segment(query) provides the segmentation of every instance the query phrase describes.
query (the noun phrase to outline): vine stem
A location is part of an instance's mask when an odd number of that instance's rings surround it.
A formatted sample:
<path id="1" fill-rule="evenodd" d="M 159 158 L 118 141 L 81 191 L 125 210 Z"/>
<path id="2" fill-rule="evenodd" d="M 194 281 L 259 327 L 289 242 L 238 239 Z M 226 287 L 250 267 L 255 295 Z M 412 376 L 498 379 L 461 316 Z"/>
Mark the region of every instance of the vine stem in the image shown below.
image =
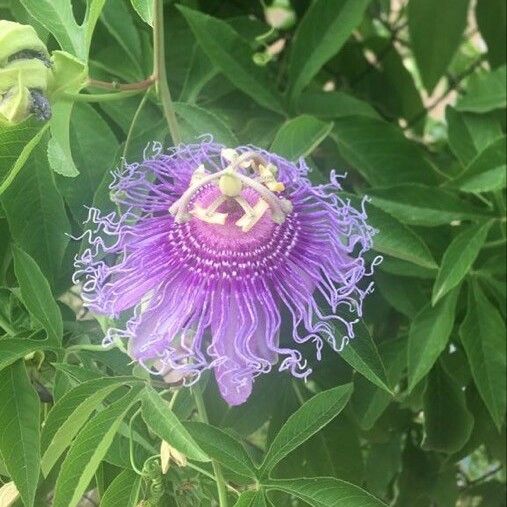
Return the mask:
<path id="1" fill-rule="evenodd" d="M 227 487 L 220 465 L 214 460 L 211 461 L 217 486 L 220 507 L 228 507 L 227 492 Z M 207 424 L 209 422 L 202 394 L 198 387 L 192 390 L 198 414 L 202 422 Z"/>
<path id="2" fill-rule="evenodd" d="M 165 61 L 164 32 L 163 0 L 153 0 L 153 42 L 154 50 L 153 73 L 158 97 L 159 97 L 172 139 L 174 145 L 181 144 L 181 137 L 167 80 Z"/>
<path id="3" fill-rule="evenodd" d="M 148 89 L 154 83 L 156 79 L 154 74 L 146 79 L 138 82 L 130 83 L 120 83 L 116 81 L 109 82 L 88 78 L 86 85 L 88 87 L 92 87 L 110 90 L 123 91 L 132 91 L 136 90 L 141 91 Z"/>

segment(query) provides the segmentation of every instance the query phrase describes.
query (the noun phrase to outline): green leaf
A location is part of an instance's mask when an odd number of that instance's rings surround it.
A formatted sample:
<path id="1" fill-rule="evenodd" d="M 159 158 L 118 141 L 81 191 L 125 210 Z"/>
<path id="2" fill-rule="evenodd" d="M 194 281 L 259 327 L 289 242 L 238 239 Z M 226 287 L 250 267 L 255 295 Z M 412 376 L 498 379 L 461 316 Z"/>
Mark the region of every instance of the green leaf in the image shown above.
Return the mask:
<path id="1" fill-rule="evenodd" d="M 505 376 L 506 362 L 506 350 L 505 324 L 497 309 L 487 299 L 477 283 L 472 283 L 469 290 L 467 313 L 460 329 L 461 341 L 464 347 L 476 386 L 499 431 L 505 416 L 506 406 L 506 380 Z"/>
<path id="2" fill-rule="evenodd" d="M 21 2 L 28 12 L 48 30 L 52 33 L 62 49 L 71 53 L 84 60 L 86 58 L 86 54 L 83 30 L 77 23 L 73 14 L 72 5 L 70 0 L 21 0 Z"/>
<path id="3" fill-rule="evenodd" d="M 503 136 L 490 144 L 481 152 L 472 161 L 460 175 L 449 184 L 458 188 L 462 191 L 476 193 L 500 190 L 506 187 L 506 179 L 507 165 L 506 163 L 507 137 Z"/>
<path id="4" fill-rule="evenodd" d="M 10 186 L 2 196 L 2 203 L 5 211 L 12 237 L 19 246 L 34 259 L 52 286 L 60 271 L 62 261 L 69 238 L 65 235 L 71 232 L 63 201 L 55 186 L 53 175 L 48 165 L 46 150 L 47 142 L 41 142 L 33 151 L 24 167 Z"/>
<path id="5" fill-rule="evenodd" d="M 119 473 L 111 483 L 105 492 L 100 502 L 100 507 L 135 507 L 137 504 L 140 491 L 141 481 L 141 477 L 135 472 L 131 470 L 124 470 Z"/>
<path id="6" fill-rule="evenodd" d="M 474 420 L 466 405 L 465 395 L 458 383 L 446 373 L 444 369 L 436 365 L 429 374 L 423 401 L 425 436 L 422 445 L 423 449 L 451 454 L 460 450 L 468 440 L 472 432 Z"/>
<path id="7" fill-rule="evenodd" d="M 428 247 L 420 237 L 411 229 L 400 222 L 395 218 L 378 207 L 368 203 L 366 209 L 368 216 L 368 223 L 378 231 L 373 238 L 373 248 L 377 251 L 401 259 L 408 261 L 423 267 L 432 269 L 438 267 Z M 349 199 L 356 209 L 360 209 L 362 205 L 362 199 L 352 194 L 339 192 L 347 199 Z"/>
<path id="8" fill-rule="evenodd" d="M 396 185 L 402 183 L 436 183 L 436 175 L 434 167 L 426 158 L 425 154 L 419 146 L 405 137 L 399 128 L 382 120 L 363 116 L 351 116 L 337 119 L 333 129 L 333 137 L 337 144 L 341 154 L 371 185 L 380 186 Z"/>
<path id="9" fill-rule="evenodd" d="M 97 414 L 92 420 L 88 422 L 75 439 L 62 464 L 56 483 L 53 503 L 54 507 L 75 507 L 85 492 L 98 466 L 106 454 L 123 419 L 133 404 L 137 402 L 139 398 L 140 387 L 133 387 L 129 393 Z"/>
<path id="10" fill-rule="evenodd" d="M 83 87 L 87 78 L 87 68 L 85 64 L 71 55 L 61 51 L 54 51 L 53 55 L 55 83 L 53 92 L 56 99 L 52 104 L 52 116 L 50 122 L 51 138 L 48 144 L 47 155 L 51 168 L 57 173 L 67 177 L 72 177 L 79 174 L 72 157 L 70 142 L 70 120 L 74 101 L 63 98 L 58 99 L 62 93 L 76 94 Z"/>
<path id="11" fill-rule="evenodd" d="M 368 194 L 372 199 L 372 203 L 397 218 L 404 223 L 414 225 L 429 226 L 446 225 L 456 220 L 474 220 L 487 218 L 492 216 L 490 212 L 484 211 L 462 200 L 449 190 L 415 184 L 405 184 L 386 188 L 369 189 Z"/>
<path id="12" fill-rule="evenodd" d="M 40 123 L 35 122 L 32 118 L 28 119 L 23 122 L 16 125 L 11 125 L 0 118 L 0 196 L 7 187 L 12 176 L 9 175 L 14 171 L 15 165 L 19 164 L 18 159 L 22 158 L 22 153 L 24 153 L 23 160 L 23 164 L 34 146 L 31 140 L 35 138 L 40 139 L 41 135 L 37 136 L 41 129 Z M 28 143 L 31 149 L 25 152 Z M 18 168 L 18 172 L 21 169 L 22 165 Z"/>
<path id="13" fill-rule="evenodd" d="M 39 340 L 35 340 L 24 338 L 4 338 L 0 340 L 0 370 L 8 366 L 17 360 L 35 351 L 42 350 L 49 348 L 46 341 Z"/>
<path id="14" fill-rule="evenodd" d="M 257 491 L 246 491 L 241 494 L 238 499 L 234 505 L 234 507 L 266 507 L 267 505 L 263 490 Z"/>
<path id="15" fill-rule="evenodd" d="M 270 150 L 284 157 L 289 160 L 296 160 L 300 157 L 307 156 L 325 139 L 332 129 L 333 124 L 321 121 L 309 115 L 301 115 L 286 121 L 277 132 L 271 146 Z"/>
<path id="16" fill-rule="evenodd" d="M 384 390 L 380 389 L 361 377 L 355 379 L 354 384 L 354 392 L 351 401 L 351 406 L 359 425 L 363 430 L 367 431 L 371 429 L 393 400 L 393 397 Z M 382 359 L 387 368 L 387 376 L 390 386 L 396 386 L 400 381 L 406 367 L 406 355 L 407 341 L 405 337 L 403 338 L 382 343 L 379 347 Z"/>
<path id="17" fill-rule="evenodd" d="M 506 3 L 502 0 L 478 0 L 476 5 L 475 14 L 482 38 L 486 43 L 488 50 L 487 56 L 490 63 L 493 68 L 500 66 L 506 62 L 506 55 L 505 34 L 507 30 L 506 17 Z"/>
<path id="18" fill-rule="evenodd" d="M 240 442 L 224 431 L 211 425 L 197 422 L 187 422 L 185 427 L 193 438 L 206 453 L 210 457 L 229 469 L 242 476 L 252 479 L 256 478 L 256 469 L 251 459 Z"/>
<path id="19" fill-rule="evenodd" d="M 201 461 L 209 461 L 209 458 L 203 450 L 193 438 L 174 414 L 169 405 L 154 389 L 147 387 L 142 394 L 142 416 L 146 423 L 154 433 L 190 459 Z"/>
<path id="20" fill-rule="evenodd" d="M 425 88 L 430 95 L 435 86 L 448 67 L 461 42 L 461 38 L 466 26 L 469 2 L 468 0 L 447 0 L 443 2 L 439 0 L 411 0 L 408 5 L 408 12 L 409 30 L 412 48 Z"/>
<path id="21" fill-rule="evenodd" d="M 480 115 L 472 113 L 459 112 L 449 106 L 446 109 L 446 120 L 448 124 L 448 139 L 450 148 L 461 163 L 465 167 L 482 151 L 494 140 L 502 136 L 502 131 L 501 126 L 498 120 L 490 115 Z"/>
<path id="22" fill-rule="evenodd" d="M 100 17 L 102 22 L 106 27 L 110 34 L 117 42 L 119 46 L 123 49 L 127 59 L 129 60 L 130 66 L 134 68 L 139 77 L 144 77 L 140 62 L 142 61 L 142 55 L 140 35 L 133 21 L 130 10 L 127 3 L 123 2 L 106 2 L 103 9 Z"/>
<path id="23" fill-rule="evenodd" d="M 278 490 L 297 497 L 314 507 L 386 507 L 386 504 L 377 499 L 366 491 L 357 486 L 341 480 L 327 477 L 320 477 L 316 478 L 280 479 L 272 479 L 263 484 L 268 489 Z"/>
<path id="24" fill-rule="evenodd" d="M 178 8 L 189 24 L 198 42 L 209 58 L 236 87 L 253 98 L 260 105 L 276 112 L 282 112 L 281 98 L 268 75 L 265 68 L 255 65 L 252 59 L 252 51 L 248 43 L 224 21 L 209 16 L 197 11 L 179 5 Z"/>
<path id="25" fill-rule="evenodd" d="M 30 507 L 34 506 L 35 494 L 39 478 L 40 462 L 40 451 L 39 416 L 40 406 L 39 399 L 32 387 L 23 362 L 19 361 L 0 371 L 0 457 L 4 463 L 10 476 L 15 483 L 25 506 Z"/>
<path id="26" fill-rule="evenodd" d="M 467 92 L 457 103 L 455 107 L 459 111 L 465 111 L 478 113 L 482 113 L 506 107 L 507 103 L 507 93 L 505 85 L 506 79 L 506 66 L 504 65 L 493 71 L 475 74 L 469 79 L 467 87 Z"/>
<path id="27" fill-rule="evenodd" d="M 361 21 L 367 6 L 371 0 L 317 0 L 310 5 L 299 25 L 295 34 L 290 54 L 288 68 L 290 96 L 297 97 L 328 60 L 337 53 Z"/>
<path id="28" fill-rule="evenodd" d="M 221 143 L 227 146 L 238 146 L 238 140 L 229 127 L 224 121 L 213 113 L 196 105 L 180 102 L 174 104 L 177 117 L 180 119 L 180 126 L 184 141 L 189 143 L 196 142 L 198 137 L 204 134 L 211 134 L 216 142 Z"/>
<path id="29" fill-rule="evenodd" d="M 87 4 L 87 8 L 84 21 L 82 26 L 84 27 L 85 51 L 87 56 L 89 51 L 92 37 L 97 22 L 104 6 L 107 0 L 90 0 Z"/>
<path id="30" fill-rule="evenodd" d="M 44 276 L 36 262 L 26 253 L 21 248 L 14 246 L 13 251 L 15 273 L 21 290 L 21 295 L 24 303 L 30 314 L 40 323 L 47 333 L 48 341 L 55 345 L 60 344 L 63 336 L 63 323 L 60 310 L 53 296 L 48 282 Z"/>
<path id="31" fill-rule="evenodd" d="M 86 381 L 66 393 L 51 409 L 45 421 L 41 441 L 43 452 L 41 467 L 46 477 L 52 468 L 94 411 L 96 410 L 108 395 L 131 379 L 120 377 L 108 377 Z"/>
<path id="32" fill-rule="evenodd" d="M 61 191 L 74 217 L 78 223 L 82 223 L 87 217 L 87 211 L 86 207 L 92 204 L 94 195 L 102 180 L 113 167 L 118 144 L 116 137 L 109 126 L 91 105 L 77 103 L 72 113 L 70 127 L 70 137 L 72 148 L 72 154 L 80 174 L 74 178 L 67 178 L 59 175 L 56 179 L 58 187 Z"/>
<path id="33" fill-rule="evenodd" d="M 454 325 L 455 311 L 459 289 L 455 289 L 433 306 L 429 303 L 420 311 L 412 322 L 410 328 L 408 340 L 408 368 L 409 390 L 410 392 L 430 370 L 437 359 L 446 346 Z"/>
<path id="34" fill-rule="evenodd" d="M 343 92 L 335 91 L 331 92 L 307 92 L 298 97 L 296 107 L 299 113 L 307 114 L 329 120 L 342 117 L 353 116 L 365 116 L 374 118 L 378 118 L 378 115 L 374 108 L 370 106 L 368 102 L 363 101 Z"/>
<path id="35" fill-rule="evenodd" d="M 153 21 L 153 4 L 152 0 L 131 0 L 131 4 L 140 17 L 148 24 L 152 27 Z"/>
<path id="36" fill-rule="evenodd" d="M 219 74 L 219 70 L 211 62 L 201 47 L 197 44 L 195 44 L 187 72 L 185 78 L 179 100 L 184 103 L 195 103 L 201 91 L 210 80 Z"/>
<path id="37" fill-rule="evenodd" d="M 275 437 L 265 457 L 260 470 L 261 477 L 266 475 L 288 454 L 295 449 L 323 427 L 341 412 L 348 402 L 352 393 L 353 384 L 346 384 L 318 393 L 302 405 L 296 412 L 291 415 Z"/>
<path id="38" fill-rule="evenodd" d="M 357 371 L 371 382 L 392 395 L 386 376 L 385 368 L 380 356 L 376 345 L 368 329 L 362 320 L 354 325 L 354 331 L 356 335 L 343 349 L 340 354 L 345 361 Z"/>
<path id="39" fill-rule="evenodd" d="M 492 221 L 487 223 L 471 225 L 454 238 L 444 253 L 439 271 L 433 287 L 432 300 L 433 306 L 442 297 L 459 284 L 471 268 L 485 242 L 488 232 L 492 225 Z"/>

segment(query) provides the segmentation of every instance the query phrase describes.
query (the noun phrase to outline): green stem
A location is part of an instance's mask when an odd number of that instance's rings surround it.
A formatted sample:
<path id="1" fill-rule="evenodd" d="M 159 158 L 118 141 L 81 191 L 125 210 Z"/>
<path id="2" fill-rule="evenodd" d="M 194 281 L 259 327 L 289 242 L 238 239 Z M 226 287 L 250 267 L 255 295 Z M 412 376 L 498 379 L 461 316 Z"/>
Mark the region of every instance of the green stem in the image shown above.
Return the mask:
<path id="1" fill-rule="evenodd" d="M 220 507 L 228 507 L 227 492 L 227 488 L 223 474 L 220 465 L 214 460 L 211 461 L 217 486 Z M 202 394 L 198 386 L 197 388 L 192 390 L 198 414 L 202 422 L 208 424 L 209 422 Z"/>
<path id="2" fill-rule="evenodd" d="M 164 31 L 163 4 L 163 0 L 153 0 L 153 37 L 154 53 L 153 74 L 156 80 L 156 87 L 158 96 L 161 102 L 164 114 L 174 146 L 181 143 L 181 137 L 179 128 L 175 113 L 171 96 L 167 81 L 165 62 Z"/>
<path id="3" fill-rule="evenodd" d="M 138 469 L 135 463 L 134 449 L 133 428 L 133 422 L 136 417 L 141 413 L 140 407 L 132 416 L 129 422 L 129 457 L 131 465 L 136 474 L 143 476 L 142 471 Z"/>
<path id="4" fill-rule="evenodd" d="M 89 351 L 104 352 L 110 350 L 115 347 L 112 345 L 108 347 L 103 345 L 85 344 L 75 344 L 77 345 L 73 345 L 66 348 L 66 352 L 80 351 L 81 350 Z"/>
<path id="5" fill-rule="evenodd" d="M 120 100 L 143 93 L 144 89 L 132 89 L 134 90 L 121 91 L 109 93 L 101 94 L 95 94 L 79 93 L 75 94 L 69 93 L 63 93 L 63 99 L 72 101 L 77 102 L 105 102 L 117 100 Z"/>
<path id="6" fill-rule="evenodd" d="M 134 128 L 140 115 L 141 111 L 145 104 L 148 96 L 147 91 L 143 96 L 135 112 L 126 137 L 125 144 L 122 155 L 122 159 L 126 159 L 128 148 L 130 144 L 133 133 Z"/>
<path id="7" fill-rule="evenodd" d="M 86 86 L 91 87 L 105 89 L 109 90 L 128 91 L 141 91 L 149 89 L 155 81 L 154 75 L 142 81 L 137 82 L 133 83 L 119 83 L 116 81 L 109 82 L 92 79 L 88 79 Z"/>

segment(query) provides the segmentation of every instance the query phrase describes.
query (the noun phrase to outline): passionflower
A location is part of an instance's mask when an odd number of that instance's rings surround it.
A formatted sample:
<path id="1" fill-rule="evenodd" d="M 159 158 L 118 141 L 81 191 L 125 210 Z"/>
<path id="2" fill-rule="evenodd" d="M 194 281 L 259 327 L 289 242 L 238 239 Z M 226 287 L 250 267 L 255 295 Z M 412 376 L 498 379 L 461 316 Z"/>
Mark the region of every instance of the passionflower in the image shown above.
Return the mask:
<path id="1" fill-rule="evenodd" d="M 278 362 L 280 370 L 289 370 L 296 377 L 306 378 L 311 370 L 298 348 L 303 342 L 314 341 L 318 360 L 325 340 L 338 352 L 354 335 L 353 324 L 362 315 L 362 301 L 372 288 L 372 283 L 361 279 L 372 275 L 363 255 L 371 246 L 374 230 L 367 223 L 364 208 L 356 209 L 338 195 L 340 188 L 337 176 L 332 172 L 330 184 L 313 186 L 308 179 L 308 168 L 302 159 L 296 164 L 252 145 L 229 149 L 208 139 L 198 144 L 180 146 L 165 155 L 159 150 L 139 163 L 125 164 L 113 174 L 114 180 L 110 187 L 112 198 L 120 211 L 104 215 L 96 208 L 89 209 L 89 247 L 76 261 L 75 282 L 81 282 L 84 303 L 91 311 L 115 318 L 130 308 L 131 314 L 123 328 L 109 329 L 105 339 L 105 345 L 127 338 L 129 355 L 153 372 L 170 376 L 176 373 L 188 383 L 195 381 L 204 369 L 213 369 L 222 396 L 230 406 L 241 404 L 249 397 L 255 377 L 270 370 Z"/>

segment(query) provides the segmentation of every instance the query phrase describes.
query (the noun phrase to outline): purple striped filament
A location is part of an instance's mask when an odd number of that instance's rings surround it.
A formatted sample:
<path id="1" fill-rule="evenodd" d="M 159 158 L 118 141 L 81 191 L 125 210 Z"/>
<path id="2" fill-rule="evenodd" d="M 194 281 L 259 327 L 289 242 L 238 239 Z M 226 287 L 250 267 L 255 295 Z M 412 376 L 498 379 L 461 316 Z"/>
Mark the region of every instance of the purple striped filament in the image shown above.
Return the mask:
<path id="1" fill-rule="evenodd" d="M 114 173 L 111 194 L 120 211 L 106 215 L 94 208 L 90 209 L 89 247 L 76 261 L 75 282 L 81 282 L 84 302 L 91 311 L 116 318 L 128 311 L 126 325 L 121 329 L 110 329 L 104 341 L 106 345 L 123 338 L 129 339 L 129 354 L 150 370 L 170 378 L 183 378 L 187 384 L 195 381 L 205 369 L 213 370 L 223 398 L 231 405 L 242 404 L 249 397 L 255 377 L 270 370 L 277 362 L 279 370 L 288 370 L 296 377 L 305 378 L 312 372 L 297 346 L 312 340 L 319 358 L 325 340 L 338 352 L 354 335 L 353 325 L 361 317 L 363 300 L 372 289 L 372 282 L 359 283 L 371 274 L 363 256 L 371 247 L 374 231 L 367 223 L 364 208 L 356 209 L 337 195 L 340 186 L 333 172 L 330 184 L 313 186 L 307 178 L 308 169 L 303 160 L 296 164 L 253 146 L 239 147 L 235 153 L 245 161 L 231 169 L 232 151 L 208 140 L 199 144 L 180 146 L 167 154 L 158 153 L 137 164 L 125 165 Z M 282 315 L 290 320 L 291 336 L 280 339 Z M 226 181 L 218 177 L 226 173 L 232 178 Z"/>

